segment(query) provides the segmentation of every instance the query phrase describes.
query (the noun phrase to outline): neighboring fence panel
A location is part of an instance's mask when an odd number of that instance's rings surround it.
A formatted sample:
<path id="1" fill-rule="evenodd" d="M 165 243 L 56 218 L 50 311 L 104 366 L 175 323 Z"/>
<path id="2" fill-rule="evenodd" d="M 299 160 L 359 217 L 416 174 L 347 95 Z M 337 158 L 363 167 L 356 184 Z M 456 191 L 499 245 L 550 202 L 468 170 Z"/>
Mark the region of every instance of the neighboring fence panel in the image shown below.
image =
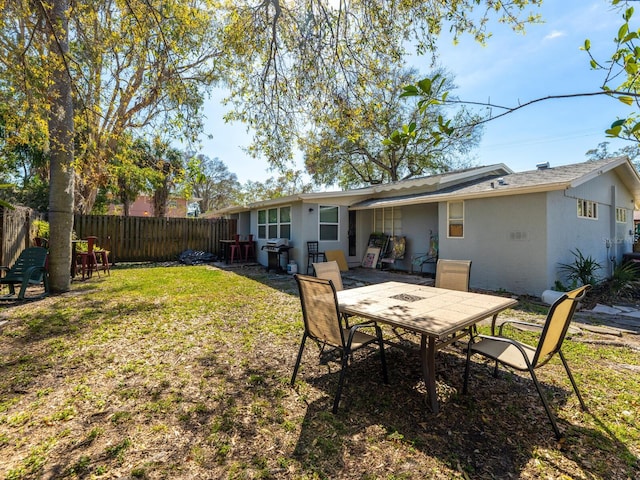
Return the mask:
<path id="1" fill-rule="evenodd" d="M 236 219 L 218 219 L 214 220 L 186 218 L 125 217 L 119 216 L 74 215 L 74 229 L 78 238 L 93 236 L 98 237 L 97 244 L 101 247 L 110 251 L 110 261 L 115 262 L 144 261 L 173 261 L 183 251 L 189 249 L 221 255 L 219 240 L 231 238 L 236 231 Z"/>
<path id="2" fill-rule="evenodd" d="M 16 207 L 12 209 L 0 207 L 0 265 L 11 267 L 21 252 L 31 244 L 30 226 L 33 219 L 38 218 L 38 214 L 36 214 L 26 207 Z"/>

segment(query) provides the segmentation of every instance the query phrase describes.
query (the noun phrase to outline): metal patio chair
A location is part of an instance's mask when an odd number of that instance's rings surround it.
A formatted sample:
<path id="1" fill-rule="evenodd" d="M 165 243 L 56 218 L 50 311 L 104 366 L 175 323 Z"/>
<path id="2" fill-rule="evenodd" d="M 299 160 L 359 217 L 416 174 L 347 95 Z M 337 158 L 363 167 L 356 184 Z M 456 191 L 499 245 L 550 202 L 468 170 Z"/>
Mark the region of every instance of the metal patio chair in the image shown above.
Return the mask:
<path id="1" fill-rule="evenodd" d="M 311 272 L 312 264 L 326 260 L 324 252 L 319 251 L 319 241 L 307 241 L 307 269 L 306 273 L 308 276 Z"/>
<path id="2" fill-rule="evenodd" d="M 304 324 L 304 332 L 290 384 L 294 385 L 307 338 L 315 340 L 319 344 L 321 356 L 327 346 L 339 351 L 341 358 L 341 369 L 332 411 L 337 412 L 350 355 L 356 350 L 376 342 L 379 346 L 384 382 L 388 384 L 388 378 L 384 350 L 384 346 L 381 328 L 372 322 L 362 323 L 353 325 L 349 328 L 344 328 L 341 323 L 341 316 L 338 306 L 335 286 L 331 280 L 322 279 L 305 275 L 297 274 L 295 278 L 299 288 Z M 359 330 L 367 327 L 375 329 L 376 335 L 371 335 Z"/>
<path id="3" fill-rule="evenodd" d="M 325 279 L 332 281 L 336 291 L 340 291 L 344 289 L 343 284 L 341 273 L 337 261 L 328 261 L 326 262 L 312 263 L 313 269 L 317 278 Z"/>
<path id="4" fill-rule="evenodd" d="M 467 260 L 458 260 L 438 259 L 436 268 L 435 285 L 436 288 L 443 288 L 451 290 L 465 291 L 469 291 L 469 284 L 471 261 Z"/>
<path id="5" fill-rule="evenodd" d="M 499 363 L 520 371 L 528 371 L 534 383 L 557 438 L 562 437 L 554 416 L 546 399 L 534 370 L 545 365 L 557 353 L 560 358 L 579 401 L 581 408 L 586 411 L 587 409 L 561 349 L 562 344 L 571 321 L 579 302 L 590 288 L 589 284 L 562 295 L 551 307 L 543 326 L 509 319 L 500 325 L 498 336 L 492 336 L 478 335 L 471 338 L 468 346 L 464 380 L 463 393 L 467 393 L 471 356 L 477 353 L 496 361 L 493 375 L 497 377 Z M 518 324 L 542 329 L 537 346 L 532 346 L 506 337 L 502 334 L 504 326 L 509 324 Z"/>

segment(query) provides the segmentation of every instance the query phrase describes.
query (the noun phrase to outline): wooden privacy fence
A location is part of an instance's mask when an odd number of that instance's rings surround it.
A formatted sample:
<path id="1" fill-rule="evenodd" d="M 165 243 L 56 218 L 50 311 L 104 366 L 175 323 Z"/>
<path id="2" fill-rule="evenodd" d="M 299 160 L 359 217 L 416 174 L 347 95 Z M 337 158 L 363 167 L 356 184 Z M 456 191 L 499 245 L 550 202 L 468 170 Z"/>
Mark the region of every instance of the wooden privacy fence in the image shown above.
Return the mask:
<path id="1" fill-rule="evenodd" d="M 22 250 L 32 245 L 32 236 L 31 228 L 33 221 L 42 217 L 40 214 L 26 207 L 16 207 L 12 209 L 0 206 L 0 265 L 7 266 L 12 265 L 18 257 Z"/>
<path id="2" fill-rule="evenodd" d="M 74 230 L 78 239 L 96 236 L 98 246 L 110 251 L 110 262 L 159 261 L 169 261 L 176 260 L 179 254 L 188 249 L 221 255 L 219 240 L 230 239 L 236 232 L 236 219 L 228 219 L 160 218 L 84 215 L 74 215 Z"/>

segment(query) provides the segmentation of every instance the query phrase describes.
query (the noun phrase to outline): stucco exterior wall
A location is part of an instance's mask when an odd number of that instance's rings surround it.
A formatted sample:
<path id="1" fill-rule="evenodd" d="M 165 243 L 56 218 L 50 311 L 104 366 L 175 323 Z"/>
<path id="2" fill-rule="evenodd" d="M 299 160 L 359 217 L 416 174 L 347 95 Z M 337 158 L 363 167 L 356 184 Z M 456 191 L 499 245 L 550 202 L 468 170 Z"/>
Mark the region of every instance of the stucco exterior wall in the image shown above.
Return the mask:
<path id="1" fill-rule="evenodd" d="M 348 258 L 349 265 L 357 266 L 361 264 L 363 258 L 367 248 L 369 236 L 372 232 L 373 216 L 374 210 L 360 210 L 356 212 L 356 255 Z"/>
<path id="2" fill-rule="evenodd" d="M 336 250 L 348 251 L 348 210 L 346 206 L 337 205 L 329 200 L 327 202 L 319 203 L 297 203 L 292 205 L 292 237 L 290 242 L 293 247 L 289 252 L 290 259 L 295 261 L 298 265 L 298 271 L 302 273 L 306 272 L 307 260 L 307 241 L 319 241 L 319 250 L 319 251 Z M 338 237 L 338 241 L 319 240 L 319 207 L 322 206 L 334 206 L 338 207 L 339 216 Z"/>
<path id="3" fill-rule="evenodd" d="M 464 224 L 464 238 L 447 238 L 447 203 L 439 204 L 440 258 L 472 259 L 471 284 L 473 288 L 496 290 L 502 289 L 512 292 L 539 296 L 544 290 L 553 288 L 556 280 L 568 283 L 558 264 L 571 264 L 576 259 L 571 252 L 578 249 L 586 256 L 591 256 L 603 266 L 598 275 L 605 277 L 611 276 L 614 258 L 619 263 L 623 254 L 632 249 L 632 236 L 628 233 L 633 228 L 631 195 L 614 172 L 607 172 L 578 187 L 563 191 L 489 198 L 465 201 Z M 598 203 L 598 219 L 577 218 L 577 199 L 590 200 Z M 616 222 L 616 207 L 628 209 L 626 223 Z"/>
<path id="4" fill-rule="evenodd" d="M 438 204 L 420 204 L 420 205 L 402 206 L 402 233 L 406 238 L 406 252 L 404 261 L 393 266 L 395 268 L 411 271 L 411 257 L 414 255 L 428 253 L 429 247 L 430 233 L 439 234 L 438 219 Z M 435 265 L 425 265 L 422 272 L 428 272 L 435 273 Z"/>
<path id="5" fill-rule="evenodd" d="M 570 252 L 579 250 L 585 256 L 591 256 L 603 267 L 597 274 L 602 277 L 612 276 L 613 260 L 618 263 L 625 252 L 631 251 L 633 238 L 628 232 L 633 228 L 631 195 L 614 172 L 607 172 L 578 187 L 559 192 L 548 193 L 549 213 L 548 224 L 558 226 L 549 231 L 548 243 L 549 247 L 548 268 L 550 282 L 560 281 L 566 284 L 568 281 L 559 268 L 559 263 L 572 264 L 576 257 Z M 598 205 L 598 219 L 581 218 L 577 216 L 577 199 L 595 201 Z M 617 207 L 627 209 L 627 219 L 625 223 L 616 222 L 615 212 Z"/>
<path id="6" fill-rule="evenodd" d="M 546 273 L 546 194 L 536 194 L 489 198 L 465 201 L 464 222 L 464 238 L 448 238 L 447 233 L 447 204 L 443 202 L 439 205 L 440 227 L 440 258 L 459 259 L 467 259 L 472 261 L 470 284 L 472 288 L 495 290 L 503 289 L 515 293 L 525 293 L 538 296 L 547 288 Z"/>

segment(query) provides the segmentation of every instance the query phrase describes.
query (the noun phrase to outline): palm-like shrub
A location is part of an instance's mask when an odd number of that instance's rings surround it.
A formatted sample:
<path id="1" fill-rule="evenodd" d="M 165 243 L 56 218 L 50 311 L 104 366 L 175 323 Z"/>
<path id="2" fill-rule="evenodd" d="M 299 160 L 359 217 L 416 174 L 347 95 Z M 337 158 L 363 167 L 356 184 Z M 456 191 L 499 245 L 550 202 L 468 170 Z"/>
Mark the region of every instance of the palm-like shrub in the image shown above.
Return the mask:
<path id="1" fill-rule="evenodd" d="M 575 259 L 573 263 L 567 264 L 560 263 L 559 266 L 560 271 L 564 272 L 568 279 L 578 283 L 581 285 L 596 285 L 600 280 L 595 273 L 603 267 L 591 256 L 584 256 L 580 250 L 576 248 L 576 252 L 570 252 L 574 255 Z"/>

